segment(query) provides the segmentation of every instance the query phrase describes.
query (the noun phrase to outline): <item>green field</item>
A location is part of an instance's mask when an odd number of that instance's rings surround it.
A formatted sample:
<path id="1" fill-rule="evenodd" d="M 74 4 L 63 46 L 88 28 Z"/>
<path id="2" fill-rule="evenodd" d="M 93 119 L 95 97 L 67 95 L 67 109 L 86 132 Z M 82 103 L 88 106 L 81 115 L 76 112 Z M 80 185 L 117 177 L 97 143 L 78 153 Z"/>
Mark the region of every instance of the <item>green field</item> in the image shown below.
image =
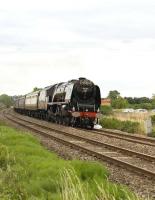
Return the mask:
<path id="1" fill-rule="evenodd" d="M 52 153 L 43 147 L 35 137 L 27 133 L 25 134 L 12 128 L 6 126 L 1 123 L 0 126 L 0 200 L 39 200 L 37 199 L 46 200 L 116 200 L 120 200 L 139 199 L 126 188 L 126 187 L 113 184 L 108 181 L 109 173 L 107 169 L 97 162 L 79 161 L 78 160 L 66 161 L 58 157 L 56 154 Z"/>

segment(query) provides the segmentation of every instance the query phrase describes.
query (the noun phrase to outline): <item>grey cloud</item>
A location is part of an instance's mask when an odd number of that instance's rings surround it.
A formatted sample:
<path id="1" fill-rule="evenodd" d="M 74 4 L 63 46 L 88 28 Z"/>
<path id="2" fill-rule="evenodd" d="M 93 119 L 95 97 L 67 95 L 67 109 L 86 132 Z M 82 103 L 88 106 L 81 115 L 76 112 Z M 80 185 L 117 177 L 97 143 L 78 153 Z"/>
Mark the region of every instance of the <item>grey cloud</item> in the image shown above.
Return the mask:
<path id="1" fill-rule="evenodd" d="M 112 1 L 111 0 L 111 4 L 104 1 L 97 1 L 94 9 L 80 10 L 74 10 L 67 9 L 60 12 L 59 10 L 57 11 L 42 10 L 24 11 L 25 12 L 18 11 L 17 13 L 12 11 L 3 11 L 2 14 L 4 15 L 3 20 L 0 20 L 0 28 L 2 31 L 0 34 L 0 45 L 16 45 L 20 51 L 23 50 L 27 51 L 28 50 L 32 51 L 33 47 L 36 50 L 39 46 L 44 49 L 51 47 L 56 48 L 70 48 L 89 47 L 93 47 L 100 46 L 102 40 L 107 39 L 120 39 L 127 40 L 138 38 L 155 38 L 155 27 L 152 25 L 155 24 L 155 14 L 154 12 L 155 8 L 153 4 L 148 4 L 143 0 L 140 5 L 138 1 L 122 3 L 124 2 L 119 0 L 117 4 Z M 57 20 L 57 27 L 53 27 L 53 24 L 47 24 L 46 27 L 48 31 L 52 33 L 53 28 L 57 29 L 58 32 L 61 25 L 59 22 L 63 24 L 65 29 L 78 35 L 79 39 L 71 42 L 63 40 L 63 42 L 59 41 L 56 42 L 52 41 L 45 35 L 37 39 L 38 27 L 40 19 L 53 19 Z M 2 34 L 4 29 L 6 33 Z M 42 27 L 40 27 L 41 32 Z"/>
<path id="2" fill-rule="evenodd" d="M 150 4 L 145 1 L 138 3 L 138 1 L 131 2 L 129 1 L 122 2 L 116 4 L 111 1 L 111 4 L 107 4 L 101 3 L 101 5 L 97 4 L 92 11 L 92 9 L 84 11 L 68 11 L 58 12 L 60 11 L 54 12 L 55 11 L 49 12 L 42 12 L 37 14 L 43 17 L 53 17 L 58 19 L 62 21 L 69 30 L 77 33 L 81 35 L 81 37 L 96 38 L 102 39 L 111 38 L 146 38 L 150 37 L 151 38 L 155 38 L 155 27 L 152 25 L 155 24 L 155 5 L 153 1 L 150 2 Z"/>

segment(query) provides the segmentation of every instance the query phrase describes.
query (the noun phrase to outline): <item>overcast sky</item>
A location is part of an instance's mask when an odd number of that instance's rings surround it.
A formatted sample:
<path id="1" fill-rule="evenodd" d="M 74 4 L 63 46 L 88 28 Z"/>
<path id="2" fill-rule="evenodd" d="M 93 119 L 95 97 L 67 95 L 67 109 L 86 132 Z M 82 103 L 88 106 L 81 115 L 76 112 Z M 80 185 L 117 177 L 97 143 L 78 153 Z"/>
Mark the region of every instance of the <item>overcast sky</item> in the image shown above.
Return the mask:
<path id="1" fill-rule="evenodd" d="M 90 79 L 101 88 L 102 97 L 107 97 L 109 90 L 118 90 L 122 96 L 146 96 L 151 97 L 155 90 L 155 0 L 55 0 L 27 0 L 23 1 L 19 0 L 0 0 L 0 94 L 5 93 L 12 95 L 24 94 L 32 91 L 33 87 L 44 87 L 57 82 L 67 81 L 81 76 Z"/>

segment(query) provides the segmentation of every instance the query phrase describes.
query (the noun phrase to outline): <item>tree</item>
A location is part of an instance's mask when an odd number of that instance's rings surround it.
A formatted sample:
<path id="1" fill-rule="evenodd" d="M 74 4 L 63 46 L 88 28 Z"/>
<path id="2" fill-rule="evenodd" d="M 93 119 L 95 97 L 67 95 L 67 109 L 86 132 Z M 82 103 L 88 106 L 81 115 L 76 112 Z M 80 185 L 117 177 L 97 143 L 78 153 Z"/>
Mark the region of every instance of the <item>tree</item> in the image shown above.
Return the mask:
<path id="1" fill-rule="evenodd" d="M 118 99 L 116 98 L 120 97 L 120 93 L 116 90 L 112 90 L 114 91 L 110 91 L 108 95 L 108 99 L 109 97 L 111 100 Z"/>
<path id="2" fill-rule="evenodd" d="M 13 101 L 12 97 L 9 96 L 5 94 L 2 94 L 0 97 L 0 102 L 7 106 L 8 107 L 12 106 L 13 105 Z"/>
<path id="3" fill-rule="evenodd" d="M 129 104 L 134 104 L 135 102 L 133 98 L 131 97 L 124 97 L 126 98 L 123 98 L 127 100 Z"/>
<path id="4" fill-rule="evenodd" d="M 33 93 L 34 92 L 41 90 L 43 88 L 34 87 L 33 89 Z"/>
<path id="5" fill-rule="evenodd" d="M 151 99 L 150 99 L 147 97 L 141 97 L 140 99 L 140 103 L 151 103 Z"/>
<path id="6" fill-rule="evenodd" d="M 150 103 L 141 103 L 140 106 L 141 104 L 141 108 L 149 110 L 152 109 L 152 104 Z"/>
<path id="7" fill-rule="evenodd" d="M 151 103 L 151 99 L 150 99 L 147 97 L 139 97 L 141 98 L 133 97 L 135 98 L 129 97 L 125 97 L 125 98 L 128 102 L 130 104 L 138 104 L 147 103 Z"/>
<path id="8" fill-rule="evenodd" d="M 112 107 L 116 109 L 120 109 L 125 108 L 128 106 L 128 101 L 125 99 L 121 97 L 117 97 L 119 98 L 112 100 Z"/>
<path id="9" fill-rule="evenodd" d="M 152 108 L 155 109 L 155 94 L 153 94 L 151 104 L 152 104 Z"/>

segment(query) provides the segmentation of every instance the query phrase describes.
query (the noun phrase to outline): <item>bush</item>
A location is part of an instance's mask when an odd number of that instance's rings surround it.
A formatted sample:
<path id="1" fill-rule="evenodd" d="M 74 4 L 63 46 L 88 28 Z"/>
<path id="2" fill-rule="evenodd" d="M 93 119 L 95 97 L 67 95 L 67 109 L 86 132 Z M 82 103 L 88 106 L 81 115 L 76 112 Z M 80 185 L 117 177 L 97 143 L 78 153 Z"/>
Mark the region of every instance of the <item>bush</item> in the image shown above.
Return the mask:
<path id="1" fill-rule="evenodd" d="M 151 136 L 154 137 L 155 137 L 155 128 L 154 126 L 152 132 Z"/>
<path id="2" fill-rule="evenodd" d="M 141 103 L 139 104 L 129 104 L 129 108 L 138 109 L 145 109 L 149 110 L 153 109 L 153 107 L 151 103 Z"/>
<path id="3" fill-rule="evenodd" d="M 138 122 L 127 121 L 123 121 L 113 118 L 107 118 L 105 117 L 101 119 L 100 122 L 100 124 L 104 127 L 102 128 L 115 129 L 131 133 L 137 133 L 139 131 L 140 125 Z"/>
<path id="4" fill-rule="evenodd" d="M 151 117 L 152 123 L 155 124 L 155 115 L 154 115 L 152 116 Z"/>
<path id="5" fill-rule="evenodd" d="M 120 125 L 121 125 L 119 120 L 112 118 L 107 118 L 105 117 L 100 120 L 100 124 L 105 128 L 112 129 L 119 129 L 120 131 L 121 127 Z"/>
<path id="6" fill-rule="evenodd" d="M 141 108 L 144 109 L 151 110 L 152 108 L 152 104 L 150 103 L 141 103 Z"/>
<path id="7" fill-rule="evenodd" d="M 110 106 L 101 106 L 101 113 L 104 115 L 108 115 L 112 114 L 112 107 Z"/>
<path id="8" fill-rule="evenodd" d="M 116 109 L 120 109 L 128 107 L 128 101 L 125 99 L 121 97 L 116 98 L 118 99 L 113 99 L 112 102 L 112 107 Z"/>
<path id="9" fill-rule="evenodd" d="M 131 133 L 138 133 L 139 127 L 139 123 L 138 122 L 128 121 L 122 121 L 122 126 L 121 130 L 124 131 Z"/>

